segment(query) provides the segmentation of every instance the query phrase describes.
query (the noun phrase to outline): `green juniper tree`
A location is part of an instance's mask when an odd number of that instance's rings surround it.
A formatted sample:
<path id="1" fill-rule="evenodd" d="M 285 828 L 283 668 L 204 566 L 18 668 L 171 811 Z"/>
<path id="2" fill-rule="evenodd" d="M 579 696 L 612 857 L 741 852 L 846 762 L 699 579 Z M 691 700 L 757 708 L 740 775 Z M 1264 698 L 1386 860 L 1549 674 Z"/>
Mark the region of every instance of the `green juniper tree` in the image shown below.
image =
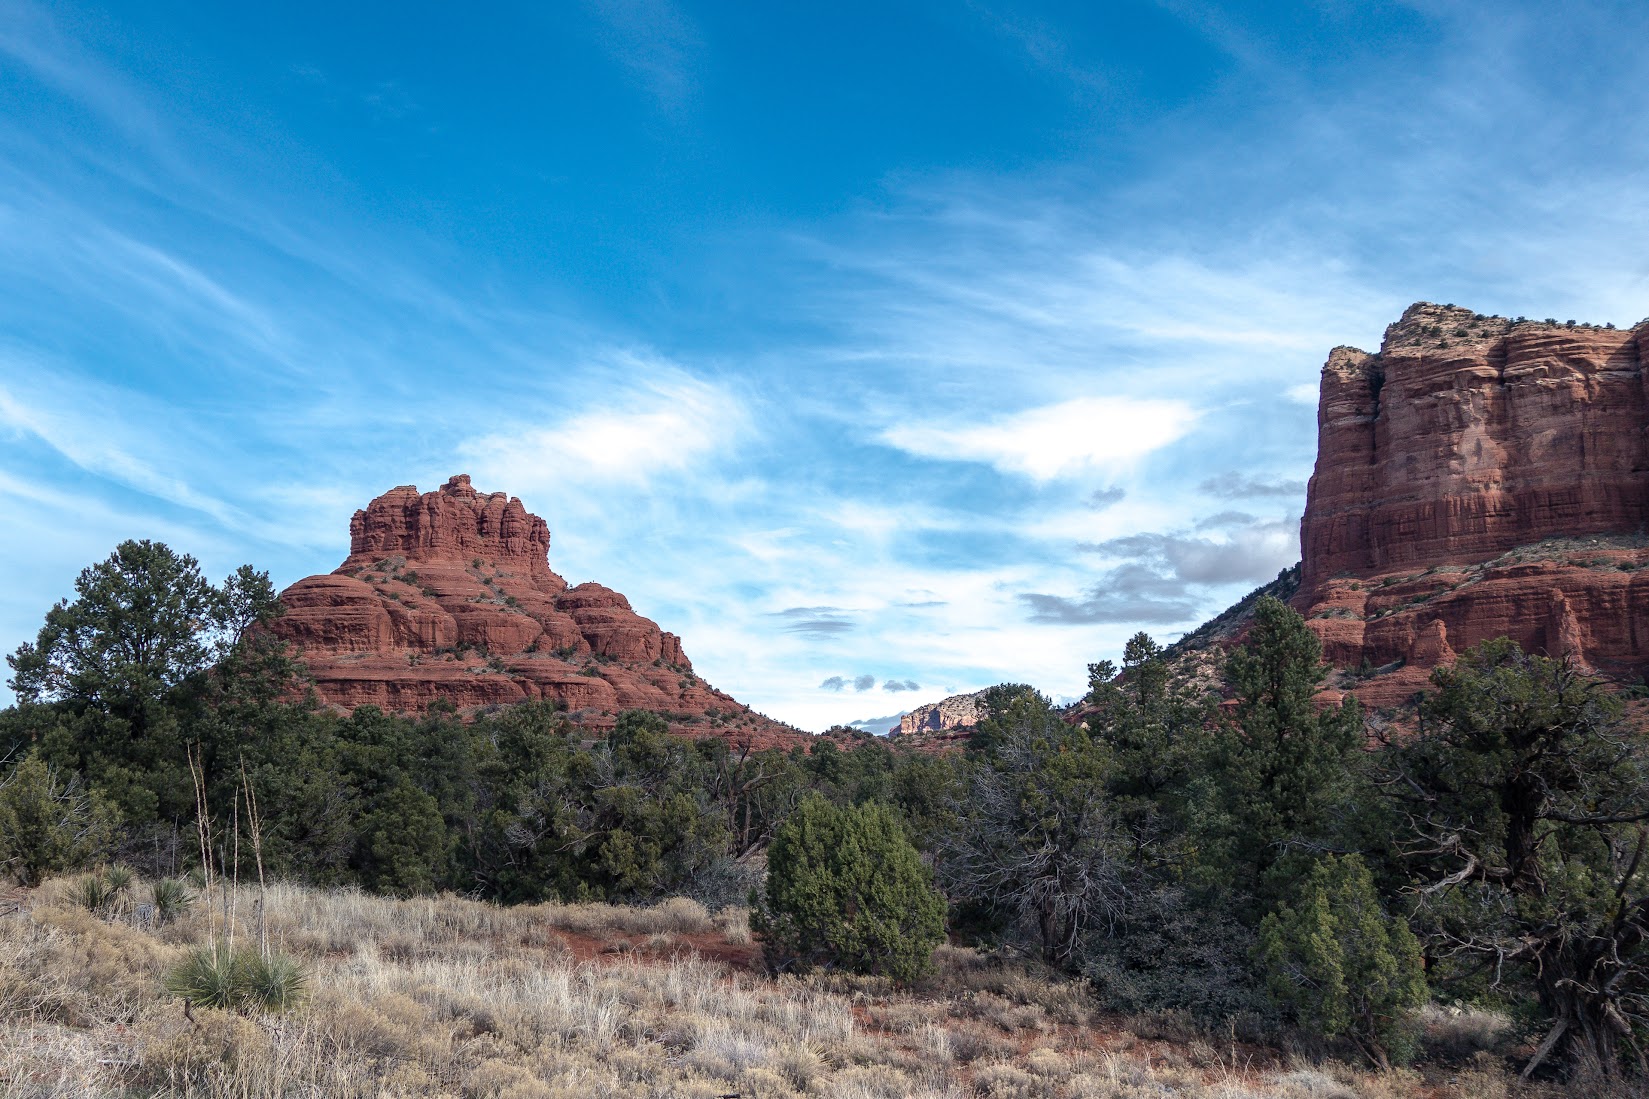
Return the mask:
<path id="1" fill-rule="evenodd" d="M 452 845 L 436 799 L 403 776 L 377 799 L 375 807 L 360 820 L 358 865 L 369 888 L 379 892 L 403 896 L 431 893 L 446 881 Z"/>
<path id="2" fill-rule="evenodd" d="M 103 853 L 111 841 L 115 815 L 100 799 L 84 790 L 76 776 L 63 776 L 37 753 L 30 753 L 0 777 L 0 873 L 8 873 L 25 885 L 35 885 L 46 875 L 75 869 Z"/>
<path id="3" fill-rule="evenodd" d="M 822 966 L 857 973 L 885 975 L 906 982 L 930 970 L 932 951 L 943 940 L 945 905 L 896 813 L 885 804 L 873 802 L 858 806 L 837 806 L 815 794 L 806 798 L 776 832 L 768 854 L 768 875 L 764 891 L 752 896 L 752 926 L 762 937 L 770 968 L 805 970 Z"/>
<path id="4" fill-rule="evenodd" d="M 1403 917 L 1384 911 L 1368 869 L 1357 855 L 1319 859 L 1306 879 L 1294 889 L 1292 901 L 1282 903 L 1262 921 L 1258 954 L 1274 997 L 1293 1010 L 1299 1023 L 1323 1037 L 1350 1039 L 1382 1070 L 1412 1055 L 1415 1033 L 1410 1013 L 1427 1001 L 1420 946 Z"/>
<path id="5" fill-rule="evenodd" d="M 1440 962 L 1439 981 L 1468 984 L 1473 976 L 1512 991 L 1531 989 L 1549 1023 L 1524 1075 L 1555 1054 L 1573 1070 L 1615 1075 L 1626 1065 L 1649 1075 L 1642 1035 L 1649 1030 L 1649 758 L 1649 740 L 1622 719 L 1621 703 L 1567 662 L 1527 654 L 1502 638 L 1461 655 L 1455 666 L 1433 672 L 1436 694 L 1422 704 L 1418 734 L 1388 745 L 1379 755 L 1379 783 L 1392 812 L 1395 849 L 1409 876 L 1416 903 L 1413 921 Z"/>

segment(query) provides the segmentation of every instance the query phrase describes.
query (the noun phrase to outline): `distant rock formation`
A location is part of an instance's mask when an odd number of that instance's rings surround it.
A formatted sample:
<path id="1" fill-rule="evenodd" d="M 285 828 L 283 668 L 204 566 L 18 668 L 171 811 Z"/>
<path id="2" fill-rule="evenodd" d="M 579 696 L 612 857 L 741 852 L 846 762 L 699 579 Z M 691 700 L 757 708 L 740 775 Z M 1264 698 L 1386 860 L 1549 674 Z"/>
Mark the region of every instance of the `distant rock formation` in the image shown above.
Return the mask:
<path id="1" fill-rule="evenodd" d="M 436 491 L 421 494 L 412 485 L 391 489 L 352 518 L 350 554 L 337 571 L 300 580 L 280 594 L 287 611 L 273 628 L 304 657 L 322 700 L 346 710 L 369 703 L 390 711 L 419 712 L 440 697 L 465 710 L 537 699 L 558 700 L 585 726 L 604 730 L 620 710 L 638 708 L 664 713 L 678 732 L 727 736 L 759 747 L 799 741 L 807 735 L 764 717 L 697 678 L 677 636 L 635 613 L 623 595 L 593 582 L 570 587 L 548 565 L 550 533 L 544 519 L 528 513 L 520 501 L 503 493 L 478 494 L 467 475 L 457 475 Z"/>
<path id="2" fill-rule="evenodd" d="M 984 715 L 983 705 L 985 690 L 973 693 L 954 696 L 915 708 L 902 717 L 896 734 L 903 736 L 910 736 L 922 733 L 941 733 L 974 729 Z"/>
<path id="3" fill-rule="evenodd" d="M 1649 663 L 1649 380 L 1643 371 L 1649 324 L 1629 330 L 1491 318 L 1458 307 L 1418 303 L 1388 328 L 1379 353 L 1336 347 L 1322 370 L 1317 461 L 1301 526 L 1302 560 L 1299 590 L 1292 600 L 1324 642 L 1326 659 L 1345 671 L 1336 687 L 1378 707 L 1403 701 L 1426 683 L 1430 670 L 1466 647 L 1505 634 L 1530 651 L 1569 656 L 1606 674 L 1636 678 Z"/>

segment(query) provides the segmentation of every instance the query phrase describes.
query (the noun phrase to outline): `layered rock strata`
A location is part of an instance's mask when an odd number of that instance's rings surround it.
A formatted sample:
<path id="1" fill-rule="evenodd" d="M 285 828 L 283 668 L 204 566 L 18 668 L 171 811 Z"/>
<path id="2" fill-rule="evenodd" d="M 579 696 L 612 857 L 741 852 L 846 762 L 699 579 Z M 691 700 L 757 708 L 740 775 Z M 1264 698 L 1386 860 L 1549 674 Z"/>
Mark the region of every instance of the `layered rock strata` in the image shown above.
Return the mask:
<path id="1" fill-rule="evenodd" d="M 564 704 L 577 722 L 597 730 L 610 727 L 616 713 L 635 707 L 665 714 L 677 732 L 720 735 L 762 746 L 798 741 L 806 735 L 762 716 L 698 678 L 677 637 L 634 611 L 624 596 L 595 582 L 571 586 L 548 566 L 550 533 L 544 520 L 504 493 L 479 494 L 463 474 L 430 493 L 408 485 L 390 490 L 356 513 L 351 523 L 351 553 L 337 571 L 300 580 L 280 594 L 286 611 L 273 628 L 301 653 L 322 701 L 348 710 L 368 703 L 390 711 L 419 712 L 441 698 L 465 711 L 543 698 Z"/>
<path id="2" fill-rule="evenodd" d="M 1425 683 L 1431 668 L 1479 641 L 1507 635 L 1530 651 L 1569 656 L 1606 674 L 1635 679 L 1649 664 L 1649 445 L 1649 397 L 1643 365 L 1649 325 L 1629 330 L 1491 318 L 1461 308 L 1420 302 L 1388 329 L 1378 354 L 1336 347 L 1322 371 L 1317 461 L 1301 526 L 1301 584 L 1293 602 L 1324 641 L 1326 658 L 1344 671 L 1337 686 L 1378 707 L 1403 701 Z"/>
<path id="3" fill-rule="evenodd" d="M 897 730 L 889 730 L 903 736 L 911 736 L 921 733 L 940 733 L 956 731 L 968 731 L 976 727 L 983 715 L 984 690 L 970 694 L 952 696 L 937 702 L 917 707 L 904 715 Z"/>

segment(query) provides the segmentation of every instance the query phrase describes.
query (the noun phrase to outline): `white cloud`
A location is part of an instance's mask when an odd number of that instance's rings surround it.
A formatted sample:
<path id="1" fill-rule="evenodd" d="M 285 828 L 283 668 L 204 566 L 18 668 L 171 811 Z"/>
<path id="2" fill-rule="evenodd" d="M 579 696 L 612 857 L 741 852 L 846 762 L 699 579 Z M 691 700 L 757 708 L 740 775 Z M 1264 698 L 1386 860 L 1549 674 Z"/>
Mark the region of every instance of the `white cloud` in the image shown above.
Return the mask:
<path id="1" fill-rule="evenodd" d="M 742 402 L 729 392 L 700 380 L 682 375 L 612 393 L 601 405 L 580 411 L 549 427 L 521 425 L 475 438 L 459 445 L 458 454 L 472 465 L 477 478 L 521 494 L 536 485 L 558 490 L 568 484 L 613 483 L 644 486 L 661 473 L 680 472 L 729 447 L 747 431 L 751 420 Z M 666 375 L 680 375 L 666 366 Z"/>
<path id="2" fill-rule="evenodd" d="M 1092 396 L 1034 408 L 982 425 L 909 424 L 892 427 L 881 434 L 884 442 L 913 454 L 936 459 L 986 462 L 1004 472 L 1026 475 L 1038 481 L 1129 463 L 1184 437 L 1198 417 L 1198 413 L 1182 400 Z"/>

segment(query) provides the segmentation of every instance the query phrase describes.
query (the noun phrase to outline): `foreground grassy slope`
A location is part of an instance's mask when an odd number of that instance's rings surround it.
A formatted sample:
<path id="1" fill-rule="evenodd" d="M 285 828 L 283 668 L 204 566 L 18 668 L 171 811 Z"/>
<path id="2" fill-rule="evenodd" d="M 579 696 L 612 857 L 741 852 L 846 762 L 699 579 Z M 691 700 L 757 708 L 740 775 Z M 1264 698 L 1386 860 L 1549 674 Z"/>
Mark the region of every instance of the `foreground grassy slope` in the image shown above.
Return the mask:
<path id="1" fill-rule="evenodd" d="M 402 900 L 284 886 L 270 888 L 264 918 L 271 939 L 302 960 L 310 977 L 307 1003 L 281 1016 L 196 1010 L 192 1022 L 162 988 L 162 973 L 210 933 L 204 903 L 163 929 L 144 928 L 133 912 L 95 915 L 75 903 L 72 881 L 58 880 L 0 903 L 0 1092 L 8 1096 L 469 1096 L 493 1099 L 610 1096 L 880 1097 L 953 1096 L 1282 1099 L 1461 1099 L 1545 1093 L 1515 1089 L 1491 1053 L 1472 1055 L 1466 1040 L 1455 1067 L 1426 1081 L 1413 1074 L 1374 1076 L 1331 1063 L 1310 1066 L 1231 1041 L 1209 1041 L 1155 1022 L 1111 1018 L 1097 1011 L 1083 986 L 957 948 L 940 948 L 937 975 L 910 989 L 825 975 L 771 979 L 762 972 L 741 909 L 711 916 L 690 900 L 643 909 L 599 905 L 498 907 L 453 897 Z M 242 941 L 255 934 L 258 890 L 245 888 L 212 901 L 217 924 L 229 910 Z M 1436 1040 L 1492 1039 L 1492 1025 L 1437 1017 L 1431 1025 Z"/>

